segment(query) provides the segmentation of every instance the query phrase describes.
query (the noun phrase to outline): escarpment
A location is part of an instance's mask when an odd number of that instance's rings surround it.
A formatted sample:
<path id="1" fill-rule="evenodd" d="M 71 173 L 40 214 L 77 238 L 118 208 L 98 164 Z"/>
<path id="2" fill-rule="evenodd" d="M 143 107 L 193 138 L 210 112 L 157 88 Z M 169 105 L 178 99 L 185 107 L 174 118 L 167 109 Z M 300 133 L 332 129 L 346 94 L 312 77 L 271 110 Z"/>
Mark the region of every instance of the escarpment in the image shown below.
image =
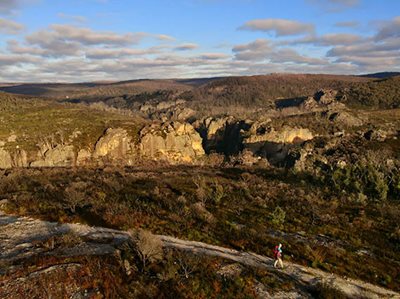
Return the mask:
<path id="1" fill-rule="evenodd" d="M 193 163 L 205 154 L 202 144 L 202 140 L 199 134 L 189 123 L 171 122 L 157 124 L 155 123 L 144 127 L 136 137 L 129 134 L 127 129 L 121 128 L 109 128 L 100 136 L 95 144 L 87 144 L 81 148 L 71 142 L 56 144 L 39 143 L 36 147 L 36 154 L 28 158 L 26 150 L 22 149 L 12 150 L 0 147 L 0 169 L 6 169 L 16 167 L 62 167 L 111 165 L 132 165 L 139 160 L 163 160 L 172 163 Z"/>
<path id="2" fill-rule="evenodd" d="M 65 106 L 44 106 L 50 111 L 38 110 L 31 115 L 31 124 L 23 121 L 12 124 L 8 135 L 0 133 L 0 169 L 7 169 L 17 167 L 92 167 L 108 165 L 128 166 L 135 165 L 144 161 L 160 161 L 172 164 L 190 164 L 203 163 L 206 155 L 219 154 L 225 161 L 243 164 L 253 164 L 260 160 L 268 160 L 268 165 L 303 168 L 304 158 L 313 156 L 317 153 L 315 149 L 306 148 L 307 144 L 316 137 L 337 138 L 362 138 L 371 142 L 394 138 L 399 133 L 394 124 L 377 119 L 369 119 L 368 113 L 357 113 L 346 105 L 348 100 L 346 92 L 329 89 L 320 89 L 314 95 L 297 99 L 276 99 L 276 108 L 261 108 L 248 116 L 211 113 L 205 116 L 194 109 L 201 109 L 188 100 L 180 99 L 180 94 L 173 95 L 172 99 L 152 99 L 142 102 L 135 102 L 131 111 L 119 111 L 106 105 L 100 106 L 74 108 L 72 104 Z M 30 106 L 25 110 L 20 110 L 25 114 L 30 112 Z"/>

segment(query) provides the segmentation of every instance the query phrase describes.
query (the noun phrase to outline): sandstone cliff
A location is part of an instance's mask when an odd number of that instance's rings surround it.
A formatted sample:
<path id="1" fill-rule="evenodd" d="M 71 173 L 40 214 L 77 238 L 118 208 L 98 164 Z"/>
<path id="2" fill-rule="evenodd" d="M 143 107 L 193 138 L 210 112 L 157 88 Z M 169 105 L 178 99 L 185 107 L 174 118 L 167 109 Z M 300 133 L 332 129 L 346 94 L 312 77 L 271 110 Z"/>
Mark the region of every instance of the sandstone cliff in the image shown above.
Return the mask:
<path id="1" fill-rule="evenodd" d="M 165 123 L 161 125 L 155 124 L 144 128 L 140 133 L 140 138 L 139 149 L 140 155 L 147 159 L 166 160 L 170 162 L 192 162 L 205 154 L 202 144 L 202 140 L 191 124 L 176 122 L 171 123 Z"/>
<path id="2" fill-rule="evenodd" d="M 83 147 L 74 143 L 75 138 L 70 138 L 64 143 L 56 144 L 49 142 L 41 142 L 36 146 L 37 152 L 28 156 L 26 151 L 18 148 L 11 152 L 0 146 L 0 169 L 6 169 L 14 167 L 62 167 L 112 165 L 133 165 L 136 161 L 144 159 L 161 160 L 173 163 L 194 163 L 199 158 L 205 154 L 202 144 L 202 140 L 199 134 L 190 123 L 170 122 L 159 124 L 153 124 L 145 127 L 140 131 L 138 136 L 131 136 L 125 128 L 109 128 L 100 136 L 95 144 L 88 144 Z"/>

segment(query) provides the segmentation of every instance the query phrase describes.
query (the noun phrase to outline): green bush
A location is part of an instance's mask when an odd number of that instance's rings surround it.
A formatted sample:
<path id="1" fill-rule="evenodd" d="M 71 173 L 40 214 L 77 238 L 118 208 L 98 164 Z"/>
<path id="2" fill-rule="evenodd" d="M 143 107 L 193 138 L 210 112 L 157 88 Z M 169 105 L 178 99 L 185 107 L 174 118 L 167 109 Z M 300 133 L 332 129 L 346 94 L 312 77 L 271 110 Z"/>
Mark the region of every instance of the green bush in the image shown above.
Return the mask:
<path id="1" fill-rule="evenodd" d="M 278 206 L 277 206 L 273 212 L 271 213 L 270 214 L 270 219 L 272 224 L 278 227 L 282 227 L 285 221 L 286 213 L 283 209 Z"/>
<path id="2" fill-rule="evenodd" d="M 331 178 L 335 188 L 339 191 L 345 190 L 351 193 L 362 194 L 377 200 L 382 201 L 387 200 L 389 189 L 391 183 L 390 179 L 386 173 L 372 164 L 367 162 L 358 162 L 352 165 L 349 165 L 343 168 L 336 168 L 333 172 Z"/>

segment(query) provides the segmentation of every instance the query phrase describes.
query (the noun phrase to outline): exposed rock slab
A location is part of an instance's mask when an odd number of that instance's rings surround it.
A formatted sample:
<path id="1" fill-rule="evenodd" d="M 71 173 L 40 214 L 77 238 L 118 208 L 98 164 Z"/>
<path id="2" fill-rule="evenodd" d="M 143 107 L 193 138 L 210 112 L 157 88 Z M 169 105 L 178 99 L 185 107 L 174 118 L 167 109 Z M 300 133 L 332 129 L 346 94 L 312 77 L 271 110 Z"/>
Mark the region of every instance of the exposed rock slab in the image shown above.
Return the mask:
<path id="1" fill-rule="evenodd" d="M 32 162 L 29 166 L 36 167 L 67 167 L 75 165 L 75 153 L 73 145 L 58 145 L 54 148 L 50 149 L 45 152 L 43 158 L 39 160 Z"/>
<path id="2" fill-rule="evenodd" d="M 84 238 L 87 242 L 94 241 L 101 248 L 107 248 L 109 249 L 104 251 L 100 250 L 86 251 L 83 249 L 76 252 L 79 254 L 100 254 L 107 251 L 115 246 L 131 239 L 131 235 L 127 232 L 97 227 L 93 227 L 77 224 L 60 224 L 37 220 L 24 217 L 17 217 L 6 215 L 0 211 L 0 238 L 1 242 L 0 261 L 18 260 L 31 257 L 39 252 L 35 250 L 35 241 L 45 241 L 56 235 L 60 235 L 69 233 L 73 233 Z M 173 237 L 160 235 L 164 247 L 190 252 L 194 254 L 198 254 L 218 257 L 252 267 L 263 268 L 270 271 L 280 271 L 290 277 L 306 285 L 312 286 L 322 282 L 326 283 L 338 289 L 347 295 L 353 298 L 359 297 L 361 293 L 369 298 L 400 298 L 400 294 L 362 281 L 351 279 L 346 279 L 334 274 L 326 273 L 322 271 L 292 263 L 286 263 L 286 268 L 279 270 L 273 268 L 273 259 L 250 252 L 242 252 L 231 249 L 199 242 L 182 240 Z M 7 284 L 14 282 L 9 281 L 0 281 L 0 293 L 7 289 Z M 104 244 L 109 246 L 103 247 Z"/>
<path id="3" fill-rule="evenodd" d="M 95 146 L 95 149 L 93 154 L 94 158 L 107 157 L 113 160 L 120 160 L 125 158 L 131 149 L 131 138 L 128 134 L 127 131 L 121 128 L 109 128 L 105 133 L 98 141 Z"/>
<path id="4" fill-rule="evenodd" d="M 11 168 L 12 166 L 12 159 L 10 153 L 5 150 L 1 148 L 0 149 L 0 169 L 4 169 Z"/>
<path id="5" fill-rule="evenodd" d="M 190 163 L 205 154 L 202 144 L 202 140 L 200 136 L 189 123 L 172 122 L 170 123 L 165 123 L 160 125 L 156 124 L 144 128 L 140 133 L 140 142 L 139 146 L 140 150 L 140 155 L 147 159 L 164 160 L 171 162 L 186 162 Z"/>

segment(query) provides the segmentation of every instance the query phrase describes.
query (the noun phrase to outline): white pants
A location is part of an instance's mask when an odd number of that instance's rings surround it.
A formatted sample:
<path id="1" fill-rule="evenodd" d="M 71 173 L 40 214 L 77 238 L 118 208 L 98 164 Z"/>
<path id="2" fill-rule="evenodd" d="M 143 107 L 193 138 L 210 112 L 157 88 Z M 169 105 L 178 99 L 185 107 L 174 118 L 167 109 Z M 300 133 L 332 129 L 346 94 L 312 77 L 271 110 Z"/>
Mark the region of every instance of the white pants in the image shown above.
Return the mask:
<path id="1" fill-rule="evenodd" d="M 279 263 L 280 267 L 283 268 L 283 263 L 281 257 L 277 257 L 274 263 L 274 267 L 276 268 L 278 263 Z"/>

